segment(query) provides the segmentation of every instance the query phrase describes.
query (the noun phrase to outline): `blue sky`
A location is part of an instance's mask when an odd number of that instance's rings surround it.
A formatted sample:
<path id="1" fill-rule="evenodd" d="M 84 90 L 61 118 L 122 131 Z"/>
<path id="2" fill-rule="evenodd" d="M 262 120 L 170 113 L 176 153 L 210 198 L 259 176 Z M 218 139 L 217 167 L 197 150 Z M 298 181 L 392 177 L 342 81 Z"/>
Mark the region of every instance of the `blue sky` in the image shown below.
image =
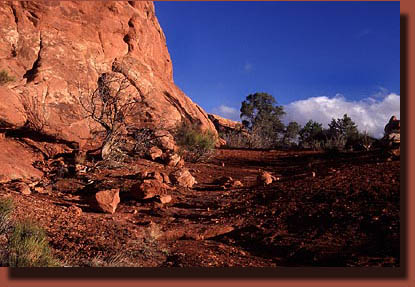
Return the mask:
<path id="1" fill-rule="evenodd" d="M 347 112 L 355 115 L 355 120 L 361 128 L 373 133 L 379 133 L 384 120 L 393 113 L 399 116 L 400 86 L 400 31 L 399 2 L 155 2 L 157 17 L 166 36 L 168 48 L 172 59 L 175 82 L 184 92 L 207 111 L 238 120 L 240 104 L 248 94 L 262 91 L 273 95 L 279 104 L 285 105 L 287 113 L 285 121 L 296 120 L 302 124 L 310 117 L 315 117 L 325 124 L 333 117 Z M 313 111 L 303 110 L 313 105 Z M 377 115 L 376 121 L 369 119 Z"/>

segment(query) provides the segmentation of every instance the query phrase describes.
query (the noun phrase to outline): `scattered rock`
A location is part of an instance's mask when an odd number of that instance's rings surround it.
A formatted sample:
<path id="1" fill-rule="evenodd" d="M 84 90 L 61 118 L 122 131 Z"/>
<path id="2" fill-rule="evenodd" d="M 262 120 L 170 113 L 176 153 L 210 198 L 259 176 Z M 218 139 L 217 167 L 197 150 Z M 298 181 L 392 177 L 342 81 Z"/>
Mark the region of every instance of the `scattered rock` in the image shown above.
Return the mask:
<path id="1" fill-rule="evenodd" d="M 234 181 L 232 185 L 233 188 L 239 188 L 244 186 L 241 181 L 237 181 L 239 180 L 235 181 Z"/>
<path id="2" fill-rule="evenodd" d="M 95 194 L 95 198 L 99 208 L 101 210 L 104 212 L 113 214 L 115 211 L 117 207 L 120 202 L 119 191 L 119 189 L 113 189 L 109 190 L 106 190 L 100 191 Z"/>
<path id="3" fill-rule="evenodd" d="M 235 180 L 231 177 L 229 176 L 226 176 L 219 178 L 214 181 L 214 184 L 220 185 L 223 189 L 232 188 L 236 188 L 243 187 L 243 185 L 241 181 Z"/>
<path id="4" fill-rule="evenodd" d="M 130 192 L 131 196 L 138 200 L 147 199 L 152 198 L 158 195 L 161 195 L 166 194 L 167 190 L 168 190 L 168 186 L 159 180 L 155 179 L 146 179 L 141 183 L 135 184 L 131 187 L 131 191 Z"/>
<path id="5" fill-rule="evenodd" d="M 167 131 L 163 130 L 158 130 L 153 134 L 157 137 L 159 144 L 160 148 L 164 150 L 165 151 L 177 151 L 177 147 L 174 140 L 173 136 Z"/>
<path id="6" fill-rule="evenodd" d="M 174 153 L 169 153 L 166 158 L 166 164 L 171 167 L 183 167 L 184 165 L 184 161 L 178 154 Z"/>
<path id="7" fill-rule="evenodd" d="M 30 195 L 31 193 L 30 187 L 25 183 L 20 183 L 16 185 L 16 190 L 21 193 L 25 195 Z"/>
<path id="8" fill-rule="evenodd" d="M 82 209 L 74 205 L 70 205 L 72 206 L 68 207 L 67 211 L 70 213 L 72 213 L 77 216 L 83 215 L 81 214 L 83 213 Z"/>
<path id="9" fill-rule="evenodd" d="M 154 179 L 160 182 L 161 182 L 165 181 L 163 179 L 163 177 L 160 172 L 156 171 L 149 173 L 147 177 L 147 178 Z"/>
<path id="10" fill-rule="evenodd" d="M 166 204 L 170 202 L 171 202 L 172 198 L 172 196 L 170 195 L 162 195 L 158 197 L 158 199 L 162 204 Z"/>
<path id="11" fill-rule="evenodd" d="M 219 178 L 214 181 L 215 184 L 222 185 L 228 185 L 233 183 L 234 181 L 232 177 L 228 176 L 224 176 L 220 178 Z"/>
<path id="12" fill-rule="evenodd" d="M 263 186 L 271 184 L 274 180 L 277 180 L 277 178 L 269 173 L 269 172 L 264 171 L 260 170 L 259 169 L 259 173 L 257 177 L 257 184 L 259 185 L 263 185 Z"/>
<path id="13" fill-rule="evenodd" d="M 187 168 L 181 168 L 170 174 L 170 178 L 172 181 L 172 182 L 181 186 L 184 187 L 192 188 L 193 186 L 196 182 L 195 178 L 193 177 Z"/>
<path id="14" fill-rule="evenodd" d="M 155 160 L 161 157 L 163 153 L 163 151 L 159 148 L 155 146 L 154 146 L 149 149 L 148 154 L 149 158 L 154 161 Z"/>
<path id="15" fill-rule="evenodd" d="M 75 169 L 76 173 L 80 174 L 84 174 L 87 173 L 88 169 L 88 167 L 80 164 L 76 164 L 75 167 Z"/>
<path id="16" fill-rule="evenodd" d="M 48 192 L 44 190 L 46 189 L 45 188 L 41 186 L 36 186 L 38 187 L 34 187 L 33 190 L 38 193 L 43 194 Z"/>
<path id="17" fill-rule="evenodd" d="M 169 178 L 168 174 L 161 172 L 163 173 L 160 173 L 163 179 L 163 182 L 167 184 L 171 184 L 170 178 Z"/>
<path id="18" fill-rule="evenodd" d="M 149 172 L 147 171 L 142 171 L 138 174 L 140 178 L 140 179 L 144 179 L 148 178 Z"/>

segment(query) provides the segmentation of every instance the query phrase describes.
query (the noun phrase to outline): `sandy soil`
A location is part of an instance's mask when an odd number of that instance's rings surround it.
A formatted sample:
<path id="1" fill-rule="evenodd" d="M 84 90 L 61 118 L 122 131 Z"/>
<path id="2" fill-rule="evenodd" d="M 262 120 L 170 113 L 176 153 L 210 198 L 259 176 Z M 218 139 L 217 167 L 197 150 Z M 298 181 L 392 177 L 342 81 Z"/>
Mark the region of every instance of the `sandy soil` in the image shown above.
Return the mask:
<path id="1" fill-rule="evenodd" d="M 173 201 L 165 205 L 151 200 L 139 201 L 128 199 L 128 188 L 137 181 L 137 174 L 143 170 L 166 170 L 163 165 L 145 160 L 130 161 L 121 167 L 105 168 L 79 176 L 57 179 L 49 188 L 48 192 L 23 195 L 13 190 L 13 184 L 0 187 L 0 196 L 12 196 L 16 206 L 14 215 L 16 219 L 29 218 L 45 228 L 55 255 L 67 266 L 290 266 L 400 266 L 400 160 L 386 161 L 379 151 L 341 154 L 330 154 L 300 151 L 273 151 L 227 150 L 217 150 L 208 163 L 186 164 L 198 182 L 192 189 L 178 188 L 171 191 Z M 120 187 L 121 202 L 115 214 L 99 213 L 90 208 L 90 198 L 98 189 Z M 268 171 L 281 179 L 267 186 L 257 186 L 256 179 L 259 169 Z M 225 189 L 213 182 L 223 176 L 229 176 L 244 183 L 244 187 L 235 189 Z M 76 215 L 71 208 L 74 204 L 83 210 L 82 215 Z"/>

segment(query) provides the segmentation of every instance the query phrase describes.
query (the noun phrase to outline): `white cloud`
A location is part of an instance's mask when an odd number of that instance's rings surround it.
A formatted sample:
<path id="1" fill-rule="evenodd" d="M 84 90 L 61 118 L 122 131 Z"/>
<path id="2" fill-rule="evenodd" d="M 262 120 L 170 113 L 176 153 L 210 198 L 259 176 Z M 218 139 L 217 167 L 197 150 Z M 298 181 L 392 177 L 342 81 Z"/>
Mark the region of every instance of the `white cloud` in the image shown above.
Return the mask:
<path id="1" fill-rule="evenodd" d="M 240 111 L 235 108 L 224 105 L 220 105 L 219 107 L 213 109 L 212 111 L 213 113 L 228 119 L 236 121 L 240 121 Z"/>
<path id="2" fill-rule="evenodd" d="M 391 93 L 382 98 L 375 98 L 371 97 L 363 99 L 359 101 L 349 101 L 341 95 L 337 94 L 336 96 L 331 98 L 323 96 L 319 97 L 313 97 L 303 100 L 296 101 L 284 106 L 286 113 L 285 122 L 296 121 L 303 126 L 309 119 L 322 123 L 326 128 L 333 118 L 341 118 L 346 112 L 358 126 L 359 131 L 368 131 L 372 136 L 379 137 L 383 136 L 384 127 L 392 115 L 396 115 L 400 119 L 400 95 Z"/>

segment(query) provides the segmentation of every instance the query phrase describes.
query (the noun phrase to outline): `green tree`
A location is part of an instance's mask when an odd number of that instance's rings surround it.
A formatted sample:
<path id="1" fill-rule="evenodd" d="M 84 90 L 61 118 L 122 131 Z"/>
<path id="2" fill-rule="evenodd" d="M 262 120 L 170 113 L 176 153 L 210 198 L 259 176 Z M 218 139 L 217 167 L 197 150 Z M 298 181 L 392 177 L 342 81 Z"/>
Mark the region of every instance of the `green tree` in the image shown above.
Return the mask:
<path id="1" fill-rule="evenodd" d="M 293 143 L 297 138 L 299 134 L 300 129 L 301 129 L 300 125 L 296 122 L 290 122 L 285 129 L 283 139 L 283 145 L 286 146 L 291 146 Z"/>
<path id="2" fill-rule="evenodd" d="M 257 147 L 268 148 L 276 145 L 279 139 L 279 134 L 284 131 L 284 125 L 281 120 L 282 117 L 285 113 L 282 106 L 278 106 L 276 100 L 272 95 L 265 93 L 255 93 L 247 96 L 245 101 L 242 102 L 240 112 L 241 112 L 240 116 L 242 120 L 242 124 L 251 132 L 255 141 L 252 147 Z"/>
<path id="3" fill-rule="evenodd" d="M 334 117 L 329 125 L 329 129 L 328 132 L 331 139 L 335 138 L 338 139 L 342 139 L 345 147 L 350 147 L 356 143 L 359 139 L 359 133 L 356 125 L 350 117 L 346 114 L 344 114 L 343 118 L 335 120 Z"/>
<path id="4" fill-rule="evenodd" d="M 323 140 L 324 136 L 322 125 L 321 123 L 316 122 L 312 120 L 309 120 L 305 125 L 299 132 L 300 140 L 300 145 L 307 148 L 311 148 L 316 149 L 320 148 L 320 145 Z"/>

